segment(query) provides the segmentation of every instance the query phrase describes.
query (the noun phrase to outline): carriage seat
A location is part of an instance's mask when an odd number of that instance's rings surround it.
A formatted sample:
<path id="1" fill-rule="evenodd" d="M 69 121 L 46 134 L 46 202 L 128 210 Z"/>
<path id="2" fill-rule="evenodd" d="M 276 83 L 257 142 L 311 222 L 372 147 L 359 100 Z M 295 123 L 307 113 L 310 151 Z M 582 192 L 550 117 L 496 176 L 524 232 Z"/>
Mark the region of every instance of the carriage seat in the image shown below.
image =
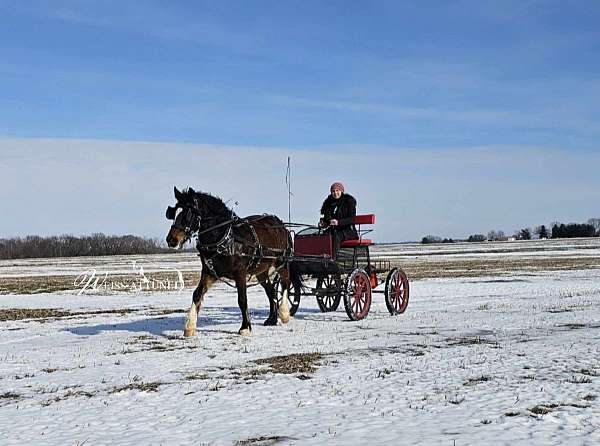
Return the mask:
<path id="1" fill-rule="evenodd" d="M 341 247 L 347 247 L 364 246 L 368 246 L 373 245 L 373 241 L 369 239 L 357 239 L 353 240 L 348 240 L 341 242 Z"/>
<path id="2" fill-rule="evenodd" d="M 351 240 L 346 240 L 341 243 L 341 247 L 350 248 L 358 246 L 369 246 L 375 243 L 371 240 L 362 238 L 362 235 L 366 233 L 371 232 L 371 230 L 361 230 L 360 225 L 365 224 L 375 224 L 375 214 L 366 214 L 364 215 L 356 215 L 353 219 L 353 224 L 358 225 L 359 239 Z"/>

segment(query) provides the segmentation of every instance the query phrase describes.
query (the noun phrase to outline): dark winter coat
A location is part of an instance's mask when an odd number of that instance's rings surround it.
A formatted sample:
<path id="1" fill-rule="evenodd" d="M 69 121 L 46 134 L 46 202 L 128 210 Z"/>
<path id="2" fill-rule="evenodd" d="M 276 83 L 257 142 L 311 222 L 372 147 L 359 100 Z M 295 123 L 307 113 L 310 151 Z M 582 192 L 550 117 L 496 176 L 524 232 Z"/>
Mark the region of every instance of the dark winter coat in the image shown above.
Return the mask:
<path id="1" fill-rule="evenodd" d="M 331 220 L 334 219 L 338 220 L 338 227 L 332 227 L 338 234 L 341 240 L 346 240 L 359 239 L 358 234 L 354 225 L 352 222 L 353 218 L 356 214 L 356 200 L 350 194 L 342 194 L 340 198 L 336 199 L 330 195 L 325 200 L 322 205 L 321 212 L 325 224 L 329 225 Z"/>

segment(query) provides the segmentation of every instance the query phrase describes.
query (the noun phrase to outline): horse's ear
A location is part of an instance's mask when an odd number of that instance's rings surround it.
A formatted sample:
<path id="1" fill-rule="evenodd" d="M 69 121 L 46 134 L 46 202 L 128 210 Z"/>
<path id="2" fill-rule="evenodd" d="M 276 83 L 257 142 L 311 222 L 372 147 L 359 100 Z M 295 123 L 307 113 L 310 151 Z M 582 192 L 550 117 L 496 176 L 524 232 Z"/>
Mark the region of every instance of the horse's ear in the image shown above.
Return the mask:
<path id="1" fill-rule="evenodd" d="M 174 188 L 174 192 L 175 198 L 179 201 L 182 197 L 182 193 L 178 190 L 176 186 Z"/>
<path id="2" fill-rule="evenodd" d="M 194 194 L 196 193 L 194 189 L 191 187 L 188 188 L 188 193 L 193 195 Z"/>

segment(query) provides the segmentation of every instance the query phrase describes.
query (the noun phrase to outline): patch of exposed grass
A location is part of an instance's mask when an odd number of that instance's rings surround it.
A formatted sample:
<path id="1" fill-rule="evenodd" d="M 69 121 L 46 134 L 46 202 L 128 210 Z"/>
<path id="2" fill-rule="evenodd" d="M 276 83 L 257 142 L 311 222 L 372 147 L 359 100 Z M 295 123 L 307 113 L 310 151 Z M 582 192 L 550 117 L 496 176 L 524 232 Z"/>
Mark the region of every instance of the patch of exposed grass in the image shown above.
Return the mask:
<path id="1" fill-rule="evenodd" d="M 128 390 L 136 390 L 144 392 L 157 392 L 160 386 L 166 384 L 165 382 L 134 382 L 129 384 L 121 386 L 116 386 L 108 393 L 117 393 Z"/>
<path id="2" fill-rule="evenodd" d="M 588 326 L 587 324 L 577 323 L 566 323 L 568 324 L 562 324 L 557 326 L 560 327 L 564 327 L 572 330 L 579 329 L 588 328 Z"/>
<path id="3" fill-rule="evenodd" d="M 184 379 L 189 381 L 196 380 L 206 380 L 210 378 L 207 374 L 198 373 L 194 373 L 192 374 L 186 375 Z"/>
<path id="4" fill-rule="evenodd" d="M 312 352 L 314 353 L 305 353 L 285 355 L 259 359 L 254 361 L 257 364 L 265 364 L 269 366 L 269 371 L 276 373 L 285 374 L 304 373 L 302 374 L 313 373 L 315 370 L 315 363 L 323 358 L 321 353 Z"/>
<path id="5" fill-rule="evenodd" d="M 551 313 L 557 313 L 572 312 L 573 310 L 572 308 L 562 307 L 550 307 L 544 311 Z"/>
<path id="6" fill-rule="evenodd" d="M 148 335 L 137 335 L 139 336 L 134 336 L 133 339 L 137 341 L 149 340 L 156 339 L 152 336 Z"/>
<path id="7" fill-rule="evenodd" d="M 142 311 L 142 309 L 123 308 L 121 309 L 108 309 L 96 310 L 73 312 L 65 310 L 42 308 L 29 309 L 27 308 L 14 308 L 12 309 L 0 309 L 0 322 L 2 321 L 31 319 L 42 320 L 54 318 L 73 317 L 78 317 L 94 315 L 115 314 L 122 315 Z"/>
<path id="8" fill-rule="evenodd" d="M 21 397 L 21 395 L 14 392 L 9 391 L 0 394 L 0 399 L 20 399 Z"/>
<path id="9" fill-rule="evenodd" d="M 15 375 L 14 378 L 15 380 L 19 380 L 24 379 L 31 378 L 35 377 L 35 374 L 31 373 L 27 373 L 23 375 Z"/>
<path id="10" fill-rule="evenodd" d="M 437 260 L 434 256 L 442 254 L 441 252 L 435 252 L 423 255 L 417 262 L 407 262 L 405 258 L 393 256 L 389 256 L 393 266 L 402 266 L 411 281 L 429 278 L 443 278 L 509 276 L 518 271 L 560 271 L 597 268 L 600 263 L 600 257 L 594 256 L 553 257 L 509 258 L 495 258 L 483 257 L 479 259 L 456 259 L 452 261 Z M 505 252 L 514 252 L 512 249 Z M 430 255 L 432 260 L 428 259 Z"/>
<path id="11" fill-rule="evenodd" d="M 520 378 L 528 380 L 537 380 L 537 377 L 534 375 L 523 375 L 521 376 L 520 377 Z"/>
<path id="12" fill-rule="evenodd" d="M 149 351 L 166 352 L 176 351 L 181 350 L 195 350 L 199 348 L 197 345 L 186 345 L 164 344 L 159 341 L 151 341 L 153 342 L 145 343 L 140 345 L 134 342 L 128 342 L 127 344 L 132 346 L 134 345 L 142 347 L 137 349 L 127 347 L 123 347 L 121 351 L 111 352 L 107 353 L 106 356 L 114 356 L 122 354 L 124 355 Z"/>
<path id="13" fill-rule="evenodd" d="M 571 403 L 560 404 L 562 405 L 560 406 L 567 406 L 577 408 L 587 408 L 591 406 L 589 404 L 585 404 L 573 402 Z"/>
<path id="14" fill-rule="evenodd" d="M 465 399 L 464 397 L 460 397 L 457 395 L 456 395 L 451 398 L 447 400 L 449 404 L 456 405 L 458 405 L 465 401 Z"/>
<path id="15" fill-rule="evenodd" d="M 0 309 L 0 321 L 11 321 L 29 319 L 38 319 L 70 316 L 71 312 L 63 310 L 38 308 L 39 309 L 16 308 L 18 309 Z"/>
<path id="16" fill-rule="evenodd" d="M 39 276 L 30 276 L 10 277 L 0 278 L 0 294 L 27 294 L 50 293 L 61 291 L 76 290 L 82 288 L 75 286 L 76 275 L 41 275 Z M 135 274 L 111 274 L 110 278 L 118 282 L 128 284 L 138 283 L 140 276 Z M 200 274 L 198 271 L 182 271 L 183 280 L 186 287 L 192 286 L 198 282 Z M 150 272 L 151 280 L 158 282 L 162 281 L 165 282 L 169 280 L 173 281 L 174 277 L 172 272 L 163 272 Z M 163 288 L 159 287 L 153 288 L 144 289 L 145 292 L 164 292 Z M 105 290 L 100 287 L 94 294 L 110 294 L 111 290 Z M 116 290 L 119 292 L 138 292 L 131 289 L 126 288 Z M 53 265 L 57 264 L 52 262 Z"/>
<path id="17" fill-rule="evenodd" d="M 528 409 L 531 413 L 538 415 L 543 415 L 547 414 L 551 412 L 556 408 L 560 406 L 556 404 L 539 404 L 541 405 L 536 405 Z"/>
<path id="18" fill-rule="evenodd" d="M 182 308 L 178 308 L 180 309 L 159 309 L 153 310 L 149 313 L 152 315 L 165 315 L 181 313 L 187 313 L 189 309 Z"/>
<path id="19" fill-rule="evenodd" d="M 263 446 L 272 445 L 286 441 L 293 440 L 289 437 L 279 436 L 259 436 L 261 437 L 250 438 L 243 440 L 236 441 L 234 444 L 237 446 L 243 446 L 250 445 Z"/>
<path id="20" fill-rule="evenodd" d="M 463 385 L 466 386 L 472 386 L 482 382 L 486 382 L 491 380 L 494 379 L 490 376 L 485 375 L 481 375 L 481 376 L 468 379 Z"/>
<path id="21" fill-rule="evenodd" d="M 142 311 L 141 309 L 125 308 L 120 309 L 113 309 L 93 310 L 80 312 L 76 312 L 72 313 L 72 316 L 84 316 L 93 315 L 114 314 L 123 315 L 132 313 Z"/>
<path id="22" fill-rule="evenodd" d="M 514 417 L 520 415 L 520 412 L 516 411 L 509 411 L 504 414 L 507 417 Z"/>
<path id="23" fill-rule="evenodd" d="M 534 406 L 528 409 L 531 413 L 538 415 L 544 415 L 553 411 L 554 409 L 562 407 L 571 407 L 583 409 L 590 407 L 590 405 L 585 403 L 584 404 L 575 402 L 569 402 L 565 403 L 542 404 Z"/>
<path id="24" fill-rule="evenodd" d="M 51 404 L 59 402 L 74 397 L 85 397 L 90 398 L 97 395 L 99 393 L 96 391 L 89 391 L 81 389 L 74 388 L 70 388 L 63 394 L 55 397 L 41 402 L 41 405 L 44 407 L 50 406 Z M 44 393 L 56 393 L 54 392 L 41 392 Z"/>
<path id="25" fill-rule="evenodd" d="M 60 291 L 64 291 L 75 288 L 73 284 L 75 277 L 71 276 L 24 276 L 18 277 L 4 278 L 0 279 L 0 294 L 29 294 L 48 293 Z"/>
<path id="26" fill-rule="evenodd" d="M 481 345 L 483 344 L 485 345 L 498 346 L 498 342 L 491 340 L 478 336 L 474 336 L 472 337 L 466 337 L 451 339 L 447 339 L 448 345 L 455 346 Z"/>
<path id="27" fill-rule="evenodd" d="M 578 377 L 574 376 L 566 380 L 566 382 L 574 384 L 587 384 L 592 383 L 592 379 L 586 376 Z"/>
<path id="28" fill-rule="evenodd" d="M 586 401 L 593 401 L 597 399 L 597 396 L 592 394 L 587 394 L 589 395 L 585 395 L 582 399 Z"/>
<path id="29" fill-rule="evenodd" d="M 377 373 L 377 378 L 385 378 L 386 376 L 391 374 L 394 370 L 386 367 L 382 370 L 379 370 Z"/>
<path id="30" fill-rule="evenodd" d="M 93 397 L 98 393 L 94 391 L 80 390 L 69 389 L 63 396 L 63 399 L 75 396 L 83 396 L 89 398 Z"/>

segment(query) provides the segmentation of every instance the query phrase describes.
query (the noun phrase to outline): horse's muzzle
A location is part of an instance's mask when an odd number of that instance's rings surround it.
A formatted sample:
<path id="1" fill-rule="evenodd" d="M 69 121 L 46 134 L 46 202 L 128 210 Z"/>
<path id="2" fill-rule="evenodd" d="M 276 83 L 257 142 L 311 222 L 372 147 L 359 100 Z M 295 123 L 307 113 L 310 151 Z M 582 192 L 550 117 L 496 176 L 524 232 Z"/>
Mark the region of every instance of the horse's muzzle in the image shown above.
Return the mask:
<path id="1" fill-rule="evenodd" d="M 177 249 L 181 247 L 184 241 L 185 236 L 184 235 L 181 231 L 176 231 L 178 230 L 171 229 L 168 234 L 166 238 L 167 245 L 171 248 L 177 248 Z"/>

